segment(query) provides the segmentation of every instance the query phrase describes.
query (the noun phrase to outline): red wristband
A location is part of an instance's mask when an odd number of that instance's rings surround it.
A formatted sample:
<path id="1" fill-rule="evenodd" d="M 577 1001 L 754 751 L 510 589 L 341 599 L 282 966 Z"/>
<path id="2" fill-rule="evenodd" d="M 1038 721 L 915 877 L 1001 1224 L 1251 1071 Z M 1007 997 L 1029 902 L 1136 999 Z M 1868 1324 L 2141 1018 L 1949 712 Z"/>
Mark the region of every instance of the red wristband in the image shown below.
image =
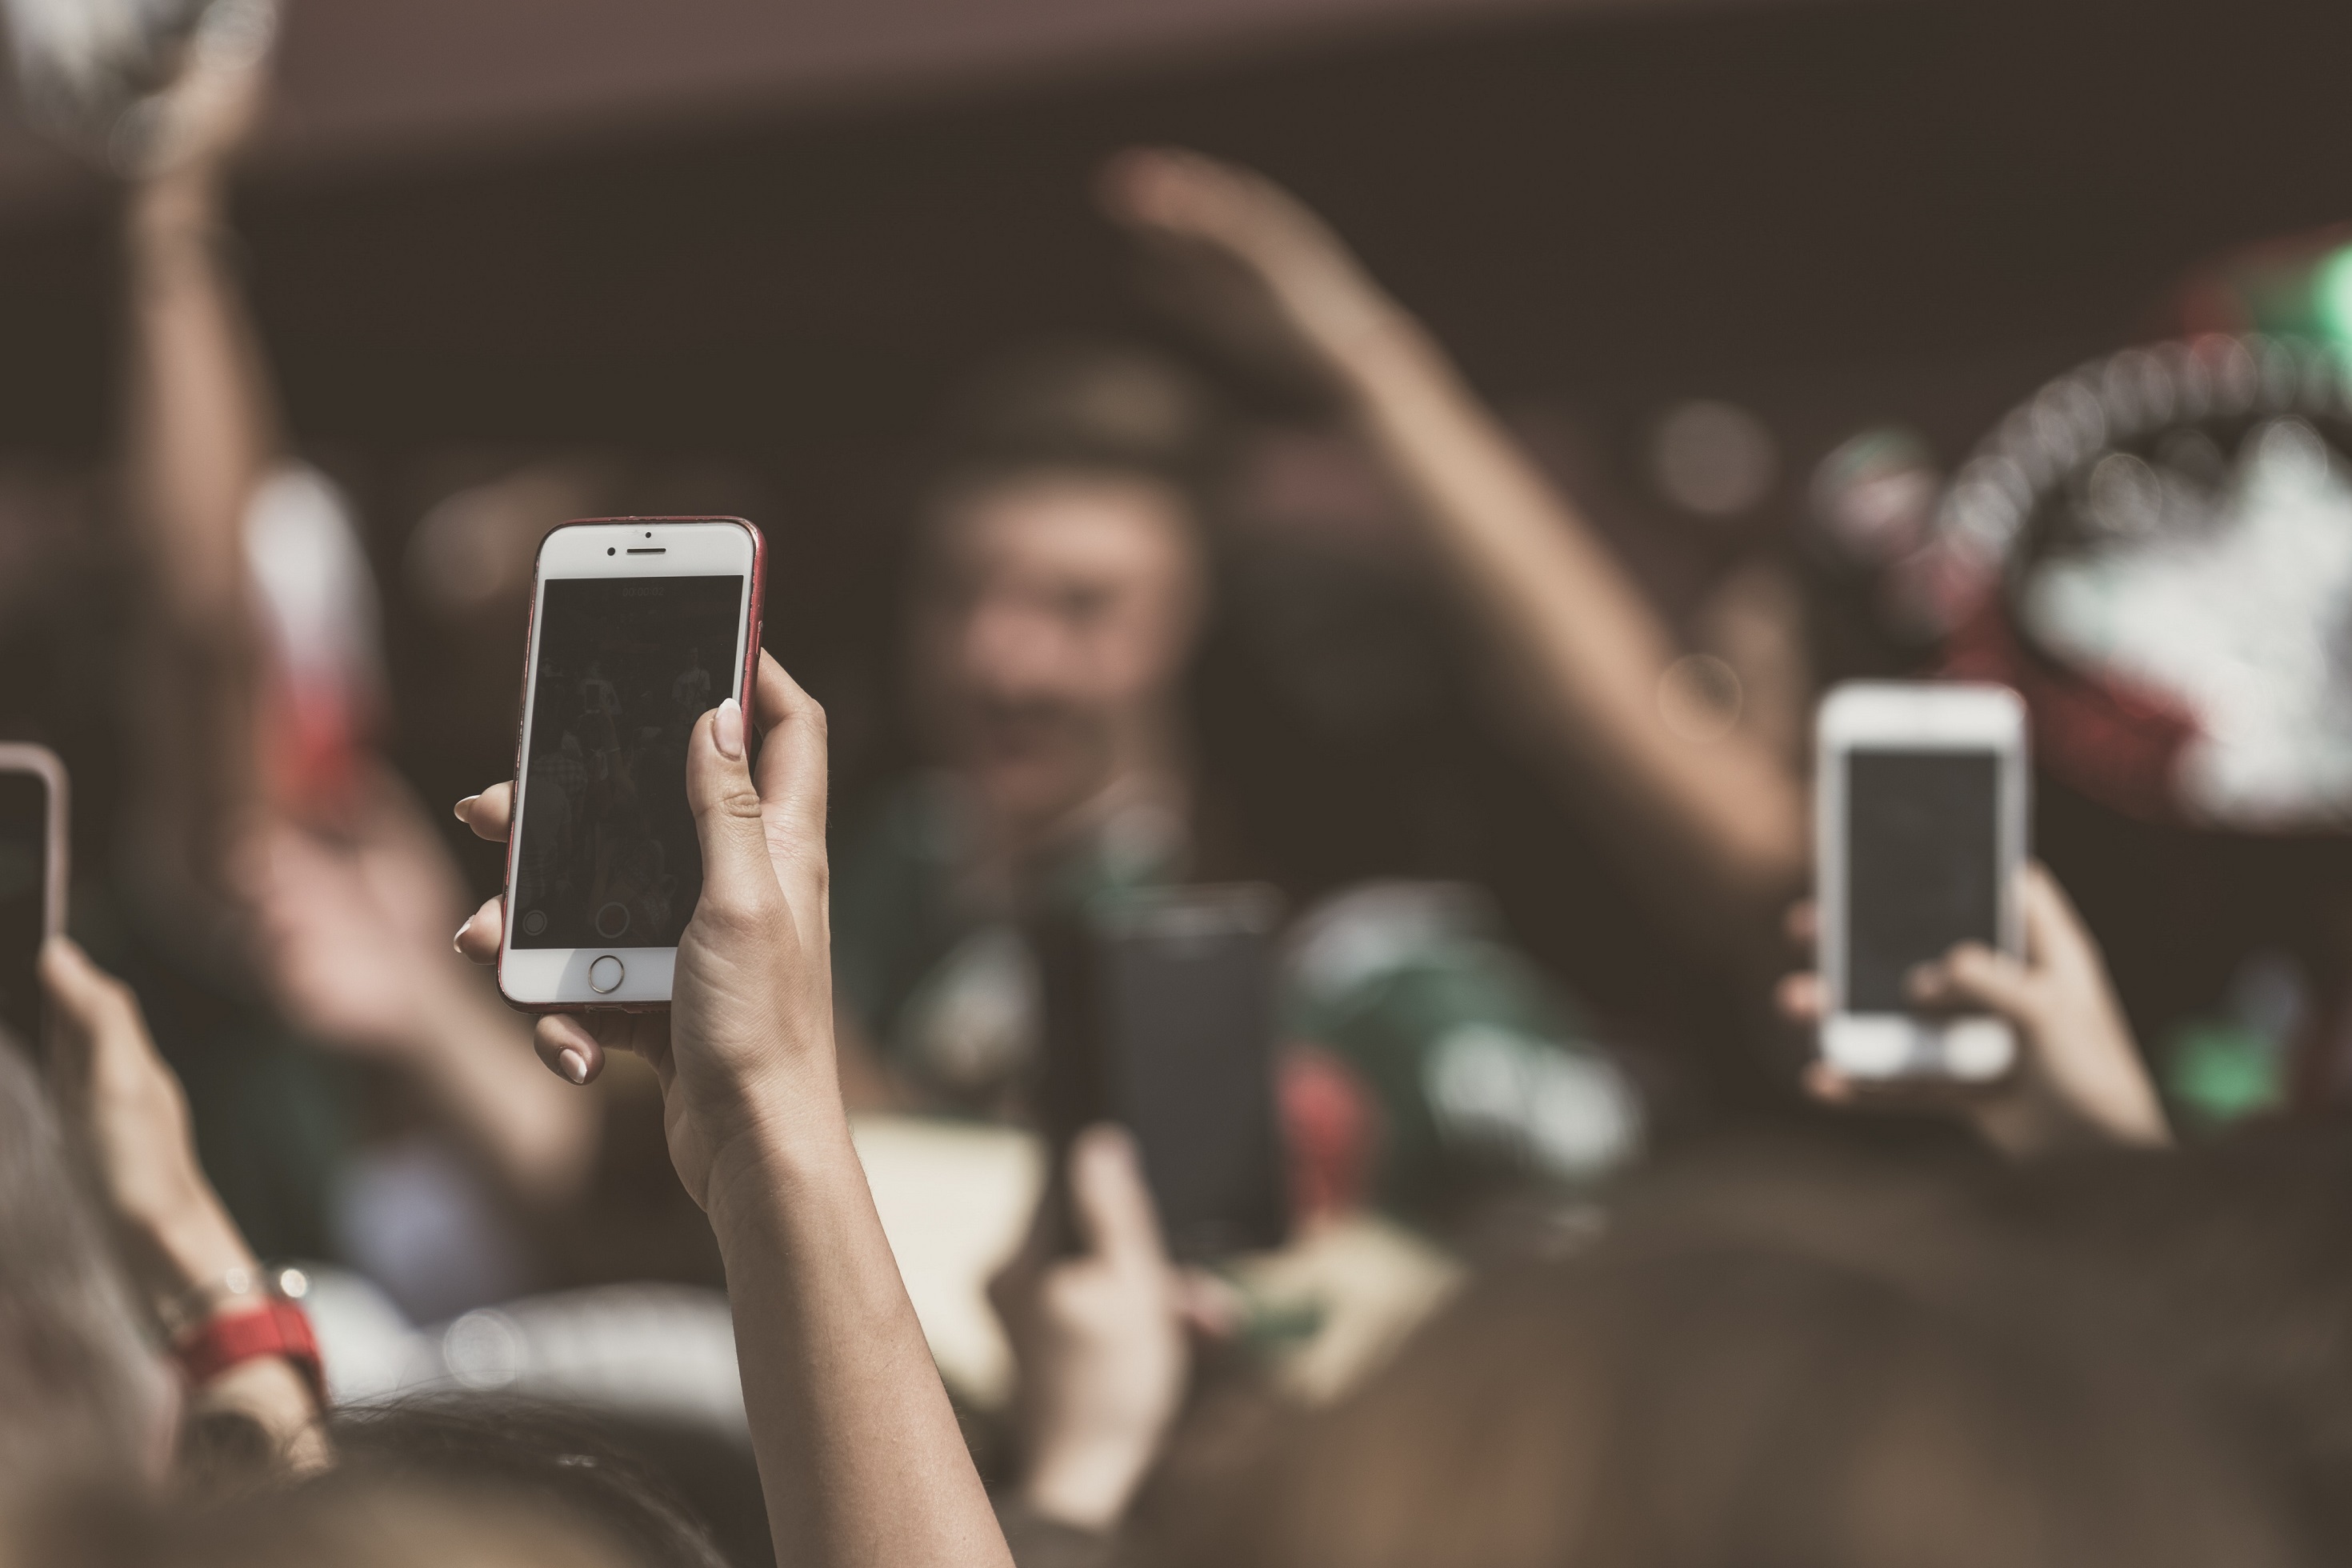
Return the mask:
<path id="1" fill-rule="evenodd" d="M 328 1407 L 323 1368 L 313 1330 L 306 1312 L 296 1303 L 277 1296 L 258 1299 L 249 1310 L 211 1318 L 182 1335 L 174 1343 L 173 1353 L 191 1387 L 199 1387 L 245 1362 L 272 1356 L 288 1360 L 301 1375 L 321 1412 Z"/>

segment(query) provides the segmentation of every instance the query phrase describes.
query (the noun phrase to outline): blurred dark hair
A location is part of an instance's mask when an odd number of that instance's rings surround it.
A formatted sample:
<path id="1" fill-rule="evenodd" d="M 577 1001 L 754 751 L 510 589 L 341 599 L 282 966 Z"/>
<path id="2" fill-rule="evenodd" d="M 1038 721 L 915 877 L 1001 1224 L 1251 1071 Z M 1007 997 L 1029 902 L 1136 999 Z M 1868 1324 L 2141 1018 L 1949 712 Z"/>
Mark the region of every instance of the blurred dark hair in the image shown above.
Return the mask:
<path id="1" fill-rule="evenodd" d="M 484 1487 L 589 1526 L 646 1568 L 726 1568 L 726 1562 L 696 1510 L 668 1482 L 617 1439 L 613 1425 L 582 1409 L 503 1396 L 438 1395 L 335 1412 L 329 1429 L 342 1468 L 394 1485 Z"/>
<path id="2" fill-rule="evenodd" d="M 0 1029 L 0 1494 L 36 1489 L 72 1475 L 133 1476 L 162 1451 L 160 1425 L 169 1415 L 169 1387 L 161 1362 L 142 1331 L 117 1260 L 76 1174 L 41 1082 L 22 1046 Z"/>
<path id="3" fill-rule="evenodd" d="M 2027 1169 L 2007 1177 L 1992 1194 L 1998 1215 L 2046 1251 L 2060 1284 L 2059 1307 L 2123 1353 L 2168 1370 L 2209 1416 L 2226 1425 L 2279 1484 L 2304 1525 L 2340 1561 L 2352 1545 L 2352 1124 L 2340 1116 L 2255 1124 L 2223 1141 L 2167 1153 L 2102 1152 Z"/>
<path id="4" fill-rule="evenodd" d="M 301 1485 L 246 1492 L 222 1501 L 170 1500 L 121 1489 L 55 1495 L 11 1521 L 8 1562 L 41 1568 L 659 1568 L 659 1560 L 637 1556 L 588 1519 L 568 1514 L 551 1500 L 478 1481 L 426 1480 L 362 1467 L 328 1472 Z"/>
<path id="5" fill-rule="evenodd" d="M 2032 1266 L 1917 1183 L 1890 1204 L 1858 1187 L 1842 1209 L 1817 1172 L 1783 1184 L 1774 1169 L 1751 1166 L 1629 1208 L 1616 1229 L 1584 1258 L 1506 1268 L 1474 1284 L 1360 1392 L 1296 1424 L 1213 1496 L 1156 1500 L 1170 1560 L 1286 1567 L 1399 1568 L 1441 1562 L 1465 1568 L 2147 1568 L 2291 1563 L 2301 1559 L 2244 1455 L 2203 1423 L 2168 1379 L 2059 1321 Z"/>
<path id="6" fill-rule="evenodd" d="M 1074 342 L 1045 344 L 995 363 L 974 377 L 950 403 L 933 456 L 929 496 L 933 511 L 953 498 L 1045 469 L 1155 481 L 1176 489 L 1197 517 L 1203 517 L 1225 451 L 1223 416 L 1203 383 L 1173 362 L 1143 348 L 1118 343 Z"/>

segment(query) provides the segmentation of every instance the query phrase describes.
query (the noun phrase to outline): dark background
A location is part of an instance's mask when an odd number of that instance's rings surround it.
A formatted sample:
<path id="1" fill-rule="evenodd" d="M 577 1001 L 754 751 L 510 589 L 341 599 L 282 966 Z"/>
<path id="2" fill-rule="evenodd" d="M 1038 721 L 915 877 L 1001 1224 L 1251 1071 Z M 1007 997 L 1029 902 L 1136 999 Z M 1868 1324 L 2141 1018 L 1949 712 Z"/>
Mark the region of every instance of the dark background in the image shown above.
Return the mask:
<path id="1" fill-rule="evenodd" d="M 306 159 L 288 130 L 239 193 L 247 275 L 299 440 L 361 498 L 387 572 L 416 512 L 418 464 L 452 446 L 602 446 L 737 463 L 759 478 L 772 546 L 767 639 L 835 710 L 844 797 L 906 757 L 890 668 L 907 466 L 941 396 L 983 359 L 1041 333 L 1165 332 L 1131 300 L 1119 247 L 1089 212 L 1087 178 L 1104 152 L 1134 140 L 1183 142 L 1260 165 L 1319 206 L 1507 407 L 1566 423 L 1632 518 L 1706 566 L 1730 545 L 1641 494 L 1636 452 L 1658 409 L 1676 396 L 1728 395 L 1764 414 L 1782 444 L 1784 479 L 1762 527 L 1784 525 L 1813 458 L 1865 420 L 1906 421 L 1953 463 L 2006 405 L 2067 364 L 2155 329 L 2170 280 L 2215 249 L 2336 219 L 2352 207 L 2340 70 L 2352 53 L 2352 7 L 2319 3 L 1759 4 L 1486 8 L 1465 23 L 1392 18 L 1233 48 L 1130 49 L 1106 67 L 778 98 L 520 137 L 453 135 Z M 1484 725 L 1445 704 L 1444 715 L 1385 738 L 1322 737 L 1244 714 L 1234 792 L 1268 804 L 1243 837 L 1276 845 L 1297 888 L 1379 870 L 1472 875 L 1496 886 L 1520 933 L 1604 1004 L 1667 1016 L 1696 1006 L 1598 858 L 1560 833 L 1541 786 Z M 90 464 L 106 449 L 115 357 L 111 212 L 96 184 L 52 178 L 0 207 L 0 449 Z M 431 715 L 403 711 L 401 745 L 426 790 L 507 767 L 500 742 L 426 754 Z M 1227 691 L 1256 691 L 1247 646 L 1212 658 Z"/>

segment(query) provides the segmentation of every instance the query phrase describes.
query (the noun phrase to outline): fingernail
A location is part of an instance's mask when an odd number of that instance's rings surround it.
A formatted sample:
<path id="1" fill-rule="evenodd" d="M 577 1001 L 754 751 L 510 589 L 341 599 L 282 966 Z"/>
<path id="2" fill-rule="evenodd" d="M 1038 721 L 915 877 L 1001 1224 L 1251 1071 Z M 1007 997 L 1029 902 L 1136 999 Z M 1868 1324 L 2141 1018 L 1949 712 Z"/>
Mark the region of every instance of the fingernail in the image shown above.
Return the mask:
<path id="1" fill-rule="evenodd" d="M 560 1052 L 559 1060 L 563 1075 L 575 1085 L 583 1086 L 587 1080 L 587 1067 L 583 1057 L 575 1049 L 568 1047 Z"/>
<path id="2" fill-rule="evenodd" d="M 743 748 L 742 712 L 736 700 L 730 697 L 723 700 L 717 709 L 714 725 L 714 740 L 720 752 L 730 759 L 740 758 Z"/>
<path id="3" fill-rule="evenodd" d="M 471 924 L 470 915 L 460 926 L 452 936 L 452 950 L 463 957 L 462 940 L 464 932 Z"/>
<path id="4" fill-rule="evenodd" d="M 456 804 L 453 809 L 454 816 L 462 821 L 469 821 L 468 809 L 480 797 L 478 793 L 465 797 Z"/>

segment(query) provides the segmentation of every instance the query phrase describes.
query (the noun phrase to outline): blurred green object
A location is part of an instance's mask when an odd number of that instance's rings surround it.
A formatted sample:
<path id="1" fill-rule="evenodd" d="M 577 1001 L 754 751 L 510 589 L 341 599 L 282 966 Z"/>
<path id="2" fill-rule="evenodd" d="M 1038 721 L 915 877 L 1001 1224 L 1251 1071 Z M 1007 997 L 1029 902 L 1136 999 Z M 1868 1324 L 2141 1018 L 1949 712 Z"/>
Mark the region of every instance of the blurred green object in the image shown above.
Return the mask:
<path id="1" fill-rule="evenodd" d="M 2207 1018 L 2183 1024 L 2168 1037 L 2162 1062 L 2167 1100 L 2193 1124 L 2208 1131 L 2222 1130 L 2284 1104 L 2286 1055 L 2279 1041 L 2256 1027 L 2237 1020 Z"/>
<path id="2" fill-rule="evenodd" d="M 1383 1206 L 1397 1214 L 1426 1215 L 1498 1178 L 1532 1177 L 1573 1186 L 1602 1180 L 1636 1157 L 1644 1137 L 1643 1103 L 1585 1014 L 1501 936 L 1484 895 L 1457 884 L 1390 882 L 1361 885 L 1311 910 L 1294 936 L 1293 980 L 1286 1001 L 1286 1035 L 1328 1047 L 1364 1080 L 1380 1104 L 1383 1125 L 1375 1185 Z"/>
<path id="3" fill-rule="evenodd" d="M 2315 270 L 2311 291 L 2318 330 L 2321 336 L 2340 345 L 2352 347 L 2352 245 L 2331 250 L 2319 262 Z"/>

